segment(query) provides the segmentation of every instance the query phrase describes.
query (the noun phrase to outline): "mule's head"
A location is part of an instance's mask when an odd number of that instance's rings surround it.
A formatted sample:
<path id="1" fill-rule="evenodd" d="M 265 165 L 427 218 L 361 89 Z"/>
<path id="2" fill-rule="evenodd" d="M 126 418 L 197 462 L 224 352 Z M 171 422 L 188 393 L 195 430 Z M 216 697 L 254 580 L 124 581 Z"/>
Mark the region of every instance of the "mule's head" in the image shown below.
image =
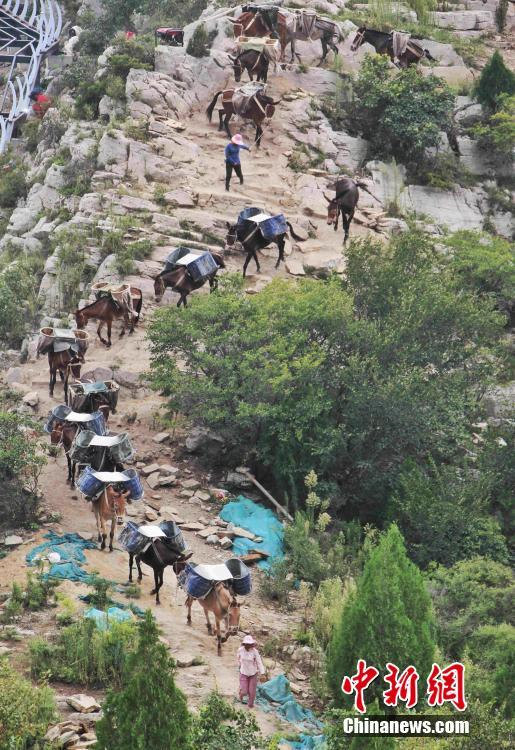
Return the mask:
<path id="1" fill-rule="evenodd" d="M 77 328 L 82 330 L 86 327 L 87 323 L 87 319 L 83 311 L 81 310 L 76 310 L 75 315 L 75 319 Z"/>
<path id="2" fill-rule="evenodd" d="M 116 518 L 118 524 L 122 524 L 123 522 L 126 510 L 126 503 L 127 499 L 130 494 L 130 490 L 125 491 L 121 490 L 117 490 L 111 485 L 106 488 L 106 494 L 108 506 L 110 510 Z"/>
<path id="3" fill-rule="evenodd" d="M 81 367 L 85 362 L 84 355 L 80 352 L 76 352 L 73 356 L 69 364 L 70 370 L 74 378 L 80 378 Z"/>
<path id="4" fill-rule="evenodd" d="M 172 564 L 172 568 L 177 576 L 185 570 L 187 562 L 192 556 L 194 552 L 188 552 L 187 554 L 183 554 Z"/>
<path id="5" fill-rule="evenodd" d="M 240 55 L 233 57 L 229 55 L 228 56 L 232 64 L 234 74 L 235 82 L 240 82 L 242 75 L 243 71 L 243 67 L 240 59 Z"/>
<path id="6" fill-rule="evenodd" d="M 163 297 L 165 290 L 165 285 L 161 275 L 156 277 L 154 284 L 154 288 L 155 298 L 158 303 L 160 303 Z"/>
<path id="7" fill-rule="evenodd" d="M 236 243 L 237 239 L 237 224 L 232 225 L 228 222 L 226 222 L 227 230 L 226 240 L 225 241 L 227 246 L 232 246 Z"/>
<path id="8" fill-rule="evenodd" d="M 353 52 L 357 50 L 361 45 L 363 43 L 366 30 L 366 26 L 361 26 L 357 31 L 353 41 L 350 48 Z"/>
<path id="9" fill-rule="evenodd" d="M 336 199 L 330 199 L 324 192 L 324 197 L 328 203 L 328 207 L 327 224 L 336 226 L 338 218 L 338 214 L 339 210 L 338 205 Z"/>
<path id="10" fill-rule="evenodd" d="M 63 439 L 64 422 L 58 422 L 54 425 L 50 435 L 50 441 L 51 445 L 55 446 L 60 445 Z"/>
<path id="11" fill-rule="evenodd" d="M 233 598 L 230 607 L 228 617 L 228 631 L 229 635 L 237 635 L 239 627 L 240 619 L 240 605 L 235 598 Z"/>

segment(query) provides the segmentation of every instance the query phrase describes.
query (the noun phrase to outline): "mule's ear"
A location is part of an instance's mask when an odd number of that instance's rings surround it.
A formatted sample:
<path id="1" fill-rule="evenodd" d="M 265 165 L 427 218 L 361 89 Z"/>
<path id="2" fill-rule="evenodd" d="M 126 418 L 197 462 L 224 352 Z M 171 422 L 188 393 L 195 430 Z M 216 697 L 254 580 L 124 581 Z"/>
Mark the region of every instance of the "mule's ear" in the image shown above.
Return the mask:
<path id="1" fill-rule="evenodd" d="M 331 200 L 324 192 L 323 195 L 326 200 L 329 204 L 332 202 L 332 198 Z"/>

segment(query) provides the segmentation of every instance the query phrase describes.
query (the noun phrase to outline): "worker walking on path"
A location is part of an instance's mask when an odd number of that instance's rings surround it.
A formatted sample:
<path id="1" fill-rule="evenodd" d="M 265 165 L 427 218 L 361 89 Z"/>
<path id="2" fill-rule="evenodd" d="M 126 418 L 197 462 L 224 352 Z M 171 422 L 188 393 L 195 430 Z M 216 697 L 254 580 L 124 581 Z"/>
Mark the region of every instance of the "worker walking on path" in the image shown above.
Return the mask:
<path id="1" fill-rule="evenodd" d="M 237 654 L 240 678 L 239 697 L 242 702 L 245 695 L 248 695 L 248 708 L 251 709 L 254 704 L 258 680 L 258 675 L 265 675 L 265 669 L 260 654 L 256 647 L 256 643 L 252 636 L 248 635 L 243 638 L 242 644 L 239 648 Z"/>
<path id="2" fill-rule="evenodd" d="M 243 137 L 239 134 L 235 134 L 225 148 L 226 180 L 226 191 L 228 191 L 233 170 L 239 178 L 241 185 L 244 181 L 241 167 L 240 156 L 240 150 L 243 149 L 250 152 L 251 150 L 248 146 L 243 143 Z"/>

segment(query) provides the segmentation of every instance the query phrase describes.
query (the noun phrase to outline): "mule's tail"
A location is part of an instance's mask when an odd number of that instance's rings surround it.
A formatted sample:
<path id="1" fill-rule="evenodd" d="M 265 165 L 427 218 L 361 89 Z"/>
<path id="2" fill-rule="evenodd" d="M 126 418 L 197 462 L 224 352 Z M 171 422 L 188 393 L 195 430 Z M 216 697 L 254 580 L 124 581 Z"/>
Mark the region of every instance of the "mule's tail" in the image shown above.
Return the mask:
<path id="1" fill-rule="evenodd" d="M 206 110 L 206 113 L 209 121 L 210 123 L 212 119 L 212 115 L 217 101 L 219 97 L 223 92 L 224 91 L 220 91 L 215 94 L 215 95 L 212 101 Z"/>
<path id="2" fill-rule="evenodd" d="M 305 240 L 297 235 L 294 231 L 292 226 L 290 222 L 286 221 L 287 225 L 289 229 L 291 237 L 298 242 L 304 242 Z"/>
<path id="3" fill-rule="evenodd" d="M 438 62 L 436 58 L 433 57 L 427 49 L 424 49 L 424 51 L 426 59 L 427 59 L 433 62 Z"/>

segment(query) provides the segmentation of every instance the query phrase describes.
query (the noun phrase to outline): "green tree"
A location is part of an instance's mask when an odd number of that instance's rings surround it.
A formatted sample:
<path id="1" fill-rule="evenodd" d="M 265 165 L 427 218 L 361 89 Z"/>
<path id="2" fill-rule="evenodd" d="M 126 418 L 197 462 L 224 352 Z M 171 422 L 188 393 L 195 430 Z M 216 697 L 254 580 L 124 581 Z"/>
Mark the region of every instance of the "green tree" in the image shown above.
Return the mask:
<path id="1" fill-rule="evenodd" d="M 513 162 L 513 151 L 515 147 L 515 95 L 501 94 L 497 100 L 497 110 L 484 121 L 477 124 L 472 128 L 471 132 L 478 140 L 478 145 L 489 152 L 492 158 L 500 163 Z"/>
<path id="2" fill-rule="evenodd" d="M 511 567 L 480 557 L 476 557 L 472 559 L 460 561 L 450 568 L 438 566 L 429 572 L 428 581 L 437 617 L 438 641 L 445 653 L 454 658 L 461 658 L 466 644 L 477 628 L 486 625 L 494 625 L 512 621 L 513 615 L 513 598 L 515 594 L 515 583 Z"/>
<path id="3" fill-rule="evenodd" d="M 503 715 L 490 705 L 477 701 L 469 702 L 467 713 L 460 715 L 460 718 L 469 719 L 470 723 L 470 735 L 458 736 L 441 741 L 438 747 L 442 750 L 486 750 L 510 750 L 513 746 L 513 723 L 508 723 Z"/>
<path id="4" fill-rule="evenodd" d="M 149 609 L 140 625 L 137 650 L 129 657 L 124 675 L 124 687 L 119 691 L 110 690 L 103 705 L 104 717 L 97 725 L 97 746 L 99 750 L 110 750 L 117 747 L 126 750 L 145 750 L 150 747 L 172 750 L 187 750 L 190 746 L 190 719 L 185 698 L 181 691 L 176 687 L 174 678 L 175 666 L 165 647 L 159 640 L 159 630 Z"/>
<path id="5" fill-rule="evenodd" d="M 367 664 L 375 667 L 384 675 L 387 662 L 392 662 L 402 669 L 412 664 L 423 678 L 429 673 L 434 656 L 435 646 L 433 635 L 434 623 L 430 598 L 420 571 L 407 557 L 403 539 L 396 525 L 392 524 L 371 553 L 357 582 L 356 592 L 350 595 L 344 608 L 340 622 L 335 628 L 327 653 L 328 682 L 337 703 L 349 702 L 341 691 L 342 677 L 354 674 L 358 659 L 365 659 Z M 383 686 L 378 678 L 368 689 L 369 701 L 380 697 Z"/>
<path id="6" fill-rule="evenodd" d="M 502 94 L 515 95 L 515 75 L 505 64 L 501 54 L 496 50 L 488 62 L 483 69 L 476 88 L 476 95 L 480 103 L 488 109 L 494 111 L 498 109 L 499 105 L 499 98 Z"/>

